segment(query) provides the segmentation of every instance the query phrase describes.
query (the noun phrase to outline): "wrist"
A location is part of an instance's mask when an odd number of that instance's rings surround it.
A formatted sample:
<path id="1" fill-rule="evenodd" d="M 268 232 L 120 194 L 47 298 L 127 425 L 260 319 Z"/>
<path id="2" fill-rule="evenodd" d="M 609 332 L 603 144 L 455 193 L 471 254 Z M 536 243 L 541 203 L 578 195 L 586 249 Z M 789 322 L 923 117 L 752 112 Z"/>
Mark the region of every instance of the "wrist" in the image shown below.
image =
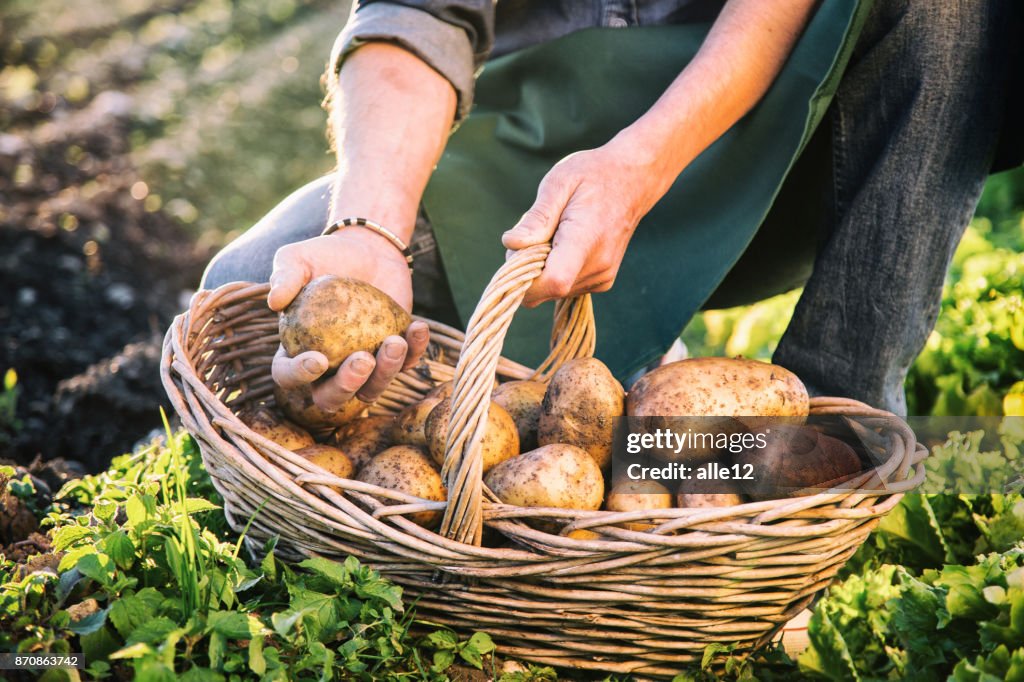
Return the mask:
<path id="1" fill-rule="evenodd" d="M 383 187 L 379 181 L 374 182 L 365 174 L 346 172 L 339 168 L 332 188 L 330 206 L 326 226 L 351 217 L 361 217 L 375 222 L 384 227 L 408 246 L 411 240 L 419 205 L 419 197 L 409 190 L 395 186 Z M 369 231 L 360 227 L 358 231 Z"/>
<path id="2" fill-rule="evenodd" d="M 648 209 L 666 193 L 686 165 L 679 163 L 675 155 L 666 149 L 668 145 L 648 128 L 634 124 L 622 130 L 606 144 L 606 150 L 616 158 L 621 159 L 625 168 L 634 171 L 630 174 L 635 178 L 633 185 L 643 196 L 639 198 L 641 203 L 646 204 Z"/>
<path id="3" fill-rule="evenodd" d="M 404 266 L 411 267 L 406 261 L 406 257 L 399 248 L 384 236 L 368 228 L 357 225 L 339 226 L 334 230 L 323 235 L 326 239 L 335 240 L 347 249 L 355 249 L 376 261 L 400 263 Z"/>
<path id="4" fill-rule="evenodd" d="M 661 178 L 666 179 L 671 183 L 701 151 L 697 146 L 697 138 L 690 126 L 682 125 L 679 121 L 652 110 L 622 130 L 609 143 L 632 149 L 638 161 Z"/>

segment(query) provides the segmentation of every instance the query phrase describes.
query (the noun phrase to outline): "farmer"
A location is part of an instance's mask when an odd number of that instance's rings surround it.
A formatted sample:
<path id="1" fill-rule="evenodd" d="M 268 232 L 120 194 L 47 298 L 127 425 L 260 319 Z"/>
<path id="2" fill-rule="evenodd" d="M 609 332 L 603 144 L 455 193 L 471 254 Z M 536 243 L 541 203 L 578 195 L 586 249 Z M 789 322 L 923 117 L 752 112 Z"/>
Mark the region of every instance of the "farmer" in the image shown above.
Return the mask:
<path id="1" fill-rule="evenodd" d="M 362 3 L 337 39 L 328 70 L 331 136 L 337 152 L 337 171 L 297 191 L 214 259 L 203 278 L 206 289 L 234 280 L 271 281 L 270 308 L 282 310 L 310 278 L 331 273 L 365 280 L 423 316 L 457 325 L 467 320 L 484 286 L 510 250 L 553 241 L 545 269 L 526 294 L 526 307 L 593 291 L 600 356 L 621 379 L 662 355 L 697 309 L 744 304 L 803 285 L 804 291 L 773 359 L 804 379 L 812 393 L 847 396 L 905 414 L 903 380 L 936 320 L 944 275 L 1005 135 L 1001 140 L 1020 7 L 1012 0 L 919 1 L 793 0 L 669 0 L 583 1 L 402 0 Z M 314 391 L 321 407 L 337 407 L 354 394 L 368 400 L 377 397 L 397 371 L 418 359 L 429 339 L 425 324 L 416 321 L 403 337 L 388 338 L 376 356 L 357 352 Z M 526 363 L 543 358 L 551 308 L 519 311 L 503 353 Z M 313 381 L 327 369 L 323 355 L 275 359 L 274 378 L 284 386 Z"/>

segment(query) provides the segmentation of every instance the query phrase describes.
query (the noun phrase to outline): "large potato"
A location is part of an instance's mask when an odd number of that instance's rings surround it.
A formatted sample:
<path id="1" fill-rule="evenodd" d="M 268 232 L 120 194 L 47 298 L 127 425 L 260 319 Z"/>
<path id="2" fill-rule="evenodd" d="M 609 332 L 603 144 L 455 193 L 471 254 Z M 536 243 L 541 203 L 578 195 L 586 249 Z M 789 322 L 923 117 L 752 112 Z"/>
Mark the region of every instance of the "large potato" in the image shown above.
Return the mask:
<path id="1" fill-rule="evenodd" d="M 353 397 L 337 411 L 329 411 L 319 408 L 313 400 L 312 387 L 308 384 L 289 389 L 285 389 L 274 383 L 274 395 L 276 404 L 283 414 L 296 423 L 316 433 L 323 434 L 351 421 L 359 417 L 369 405 Z"/>
<path id="2" fill-rule="evenodd" d="M 518 434 L 515 423 L 510 415 L 500 406 L 491 401 L 488 411 L 487 422 L 481 444 L 482 463 L 484 472 L 519 453 L 519 445 Z M 431 412 L 426 421 L 425 432 L 430 454 L 438 465 L 443 465 L 444 461 L 448 425 L 451 416 L 452 402 L 450 397 L 439 402 Z"/>
<path id="3" fill-rule="evenodd" d="M 741 358 L 706 357 L 686 359 L 656 368 L 639 379 L 629 393 L 627 400 L 627 414 L 631 416 L 723 416 L 732 417 L 755 416 L 784 417 L 806 417 L 809 409 L 809 398 L 805 387 L 795 374 L 777 365 Z"/>
<path id="4" fill-rule="evenodd" d="M 602 469 L 611 462 L 615 418 L 624 415 L 624 390 L 605 365 L 595 358 L 581 358 L 568 361 L 552 377 L 544 397 L 538 423 L 538 441 L 540 445 L 563 443 L 577 446 L 588 452 Z"/>
<path id="5" fill-rule="evenodd" d="M 371 285 L 355 279 L 326 275 L 311 280 L 279 316 L 280 343 L 291 358 L 310 350 L 319 351 L 327 357 L 330 371 L 336 370 L 349 355 L 360 350 L 375 354 L 387 336 L 403 334 L 411 322 L 411 316 L 391 298 Z"/>
<path id="6" fill-rule="evenodd" d="M 254 408 L 247 408 L 238 413 L 239 419 L 254 432 L 276 443 L 286 449 L 294 451 L 315 444 L 313 437 L 305 430 L 287 420 L 280 417 L 265 406 L 261 406 Z"/>
<path id="7" fill-rule="evenodd" d="M 542 403 L 546 392 L 546 386 L 542 382 L 521 380 L 523 381 L 509 381 L 498 386 L 492 393 L 492 400 L 506 410 L 515 422 L 519 438 L 521 451 L 527 451 L 538 448 L 537 433 Z"/>
<path id="8" fill-rule="evenodd" d="M 679 508 L 705 508 L 728 507 L 745 503 L 740 484 L 734 480 L 703 480 L 695 478 L 682 480 L 677 491 L 676 502 Z"/>
<path id="9" fill-rule="evenodd" d="M 503 503 L 526 507 L 555 507 L 568 509 L 591 510 L 599 509 L 604 496 L 604 481 L 599 467 L 589 453 L 576 446 L 564 444 L 554 444 L 543 446 L 511 458 L 495 466 L 485 477 L 485 483 Z"/>
<path id="10" fill-rule="evenodd" d="M 735 434 L 764 424 L 750 417 L 790 418 L 803 419 L 809 412 L 809 399 L 806 389 L 796 375 L 782 367 L 749 359 L 708 357 L 682 360 L 656 368 L 639 379 L 628 394 L 626 402 L 627 414 L 631 417 L 630 426 L 651 433 L 664 429 L 682 435 L 691 431 L 704 437 L 677 452 L 672 448 L 651 449 L 659 458 L 671 461 L 700 461 L 715 454 L 714 436 L 718 434 Z"/>
<path id="11" fill-rule="evenodd" d="M 397 415 L 392 430 L 392 440 L 397 444 L 406 444 L 424 447 L 428 445 L 425 429 L 427 418 L 435 406 L 452 393 L 453 385 L 450 381 L 438 385 L 424 396 L 420 401 L 407 406 Z"/>
<path id="12" fill-rule="evenodd" d="M 347 455 L 357 471 L 361 470 L 374 456 L 392 445 L 391 434 L 395 417 L 386 416 L 371 416 L 351 422 L 337 432 L 333 438 L 333 443 Z"/>
<path id="13" fill-rule="evenodd" d="M 617 512 L 665 509 L 672 508 L 672 496 L 669 490 L 659 483 L 654 481 L 638 480 L 626 480 L 614 485 L 605 502 L 605 510 Z M 623 525 L 629 530 L 642 531 L 655 527 L 651 522 L 628 522 Z"/>
<path id="14" fill-rule="evenodd" d="M 850 445 L 836 438 L 820 433 L 812 428 L 800 426 L 775 425 L 763 431 L 765 447 L 753 447 L 735 456 L 733 461 L 743 469 L 749 466 L 752 479 L 744 482 L 744 488 L 753 499 L 760 500 L 797 496 L 822 491 L 805 489 L 825 489 L 839 484 L 863 470 L 861 459 Z"/>
<path id="15" fill-rule="evenodd" d="M 423 449 L 407 445 L 399 445 L 387 449 L 377 455 L 359 472 L 357 480 L 431 501 L 444 501 L 447 497 L 447 493 L 437 469 Z M 413 522 L 427 528 L 435 526 L 441 520 L 441 513 L 436 511 L 422 511 L 406 517 Z M 388 504 L 400 504 L 395 501 L 387 501 Z"/>
<path id="16" fill-rule="evenodd" d="M 355 472 L 355 468 L 352 462 L 342 450 L 332 446 L 321 444 L 317 444 L 299 449 L 295 452 L 325 470 L 341 478 L 351 478 Z"/>

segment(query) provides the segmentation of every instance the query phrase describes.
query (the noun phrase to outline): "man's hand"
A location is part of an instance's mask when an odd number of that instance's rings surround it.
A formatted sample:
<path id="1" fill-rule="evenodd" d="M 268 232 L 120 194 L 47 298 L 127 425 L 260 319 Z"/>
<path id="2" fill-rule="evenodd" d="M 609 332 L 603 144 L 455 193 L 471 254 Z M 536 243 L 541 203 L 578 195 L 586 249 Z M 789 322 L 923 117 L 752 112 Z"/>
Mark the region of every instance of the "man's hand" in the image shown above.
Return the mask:
<path id="1" fill-rule="evenodd" d="M 552 240 L 552 249 L 543 271 L 525 295 L 524 304 L 531 308 L 545 301 L 590 292 L 607 291 L 612 285 L 629 241 L 640 219 L 653 207 L 687 165 L 758 102 L 776 77 L 816 5 L 816 0 L 797 0 L 787 3 L 765 3 L 758 0 L 728 0 L 696 56 L 645 114 L 600 148 L 573 154 L 555 165 L 542 181 L 535 203 L 502 240 L 506 248 L 515 250 Z"/>
<path id="2" fill-rule="evenodd" d="M 275 256 L 268 303 L 272 310 L 282 311 L 294 298 L 305 284 L 316 277 L 330 274 L 363 280 L 386 293 L 407 310 L 411 310 L 412 292 L 410 271 L 404 258 L 386 239 L 364 228 L 343 228 L 336 233 L 281 247 Z M 333 376 L 313 388 L 313 399 L 320 408 L 331 411 L 338 409 L 353 396 L 370 403 L 379 396 L 398 372 L 416 363 L 427 346 L 430 332 L 424 322 L 413 322 L 403 336 L 391 336 L 386 339 L 375 357 L 366 351 L 355 352 L 345 360 Z M 327 357 L 316 351 L 308 351 L 290 359 L 280 348 L 272 364 L 273 379 L 285 389 L 316 381 L 328 370 Z"/>
<path id="3" fill-rule="evenodd" d="M 564 298 L 590 292 L 602 292 L 611 289 L 631 237 L 639 221 L 664 193 L 671 182 L 657 162 L 617 137 L 602 147 L 572 154 L 555 165 L 541 182 L 535 202 L 514 227 L 503 235 L 502 242 L 507 249 L 516 250 L 551 241 L 553 247 L 541 274 L 526 293 L 524 305 L 534 307 L 548 300 Z"/>
<path id="4" fill-rule="evenodd" d="M 412 235 L 420 199 L 431 171 L 440 156 L 455 114 L 456 93 L 445 78 L 410 52 L 392 44 L 372 42 L 355 50 L 344 62 L 336 82 L 330 84 L 330 124 L 338 160 L 329 219 L 361 216 L 381 222 L 408 244 Z M 282 247 L 275 256 L 268 303 L 273 310 L 283 310 L 309 280 L 328 273 L 362 280 L 385 292 L 409 312 L 412 306 L 411 275 L 404 258 L 387 239 L 363 227 L 345 227 L 330 235 Z M 354 396 L 368 402 L 376 399 L 399 371 L 416 363 L 427 346 L 429 333 L 426 323 L 413 322 L 404 335 L 387 337 L 375 357 L 367 352 L 356 352 L 346 359 L 333 376 L 313 386 L 313 398 L 320 408 L 333 412 Z M 290 359 L 280 350 L 273 362 L 273 379 L 284 388 L 312 383 L 327 371 L 327 357 L 311 351 Z"/>

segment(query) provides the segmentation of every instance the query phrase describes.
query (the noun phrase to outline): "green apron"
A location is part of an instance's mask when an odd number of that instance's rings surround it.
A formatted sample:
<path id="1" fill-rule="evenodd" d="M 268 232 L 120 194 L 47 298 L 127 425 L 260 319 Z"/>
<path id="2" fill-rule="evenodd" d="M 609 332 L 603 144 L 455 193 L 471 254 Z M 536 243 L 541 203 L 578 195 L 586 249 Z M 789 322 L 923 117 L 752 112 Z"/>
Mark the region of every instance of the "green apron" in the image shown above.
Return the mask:
<path id="1" fill-rule="evenodd" d="M 468 320 L 485 286 L 505 258 L 500 236 L 532 205 L 539 182 L 554 163 L 572 152 L 600 146 L 648 109 L 698 51 L 710 25 L 688 24 L 628 29 L 589 29 L 490 61 L 477 81 L 475 109 L 451 138 L 426 191 L 423 204 L 433 227 L 461 319 Z M 812 18 L 778 78 L 758 106 L 695 160 L 651 212 L 640 223 L 625 256 L 613 290 L 593 297 L 599 339 L 596 353 L 620 379 L 661 355 L 730 271 L 759 229 L 786 175 L 828 108 L 864 17 L 866 3 L 855 0 L 826 0 Z M 546 355 L 552 312 L 551 304 L 532 310 L 520 309 L 507 337 L 503 355 L 535 367 Z"/>

